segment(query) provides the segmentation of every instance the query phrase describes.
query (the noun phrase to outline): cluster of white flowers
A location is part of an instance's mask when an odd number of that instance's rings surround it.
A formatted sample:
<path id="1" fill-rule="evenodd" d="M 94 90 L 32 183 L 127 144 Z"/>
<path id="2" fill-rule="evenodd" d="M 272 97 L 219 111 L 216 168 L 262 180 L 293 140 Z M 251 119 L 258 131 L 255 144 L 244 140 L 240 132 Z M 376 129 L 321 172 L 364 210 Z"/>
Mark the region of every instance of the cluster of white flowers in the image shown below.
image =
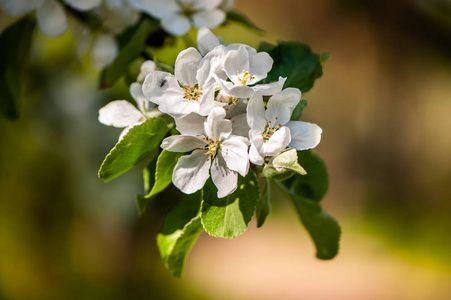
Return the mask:
<path id="1" fill-rule="evenodd" d="M 306 150 L 316 147 L 320 141 L 322 129 L 313 123 L 290 120 L 293 111 L 301 99 L 301 91 L 295 88 L 282 88 L 286 78 L 281 78 L 276 82 L 265 84 L 258 84 L 272 68 L 273 60 L 266 52 L 258 52 L 249 46 L 242 44 L 221 45 L 218 39 L 206 28 L 201 28 L 198 33 L 197 41 L 200 52 L 194 48 L 189 48 L 180 52 L 176 60 L 174 75 L 166 72 L 149 70 L 142 85 L 142 92 L 136 98 L 140 111 L 130 105 L 119 101 L 110 103 L 100 110 L 100 122 L 110 125 L 128 128 L 145 120 L 147 110 L 142 102 L 150 102 L 159 106 L 153 110 L 170 115 L 174 118 L 176 127 L 180 134 L 165 138 L 161 145 L 164 150 L 176 152 L 192 152 L 179 158 L 173 173 L 173 183 L 183 192 L 189 194 L 201 189 L 210 176 L 218 189 L 218 197 L 224 197 L 234 192 L 237 187 L 238 174 L 244 177 L 249 172 L 250 163 L 261 166 L 288 149 Z M 130 89 L 137 95 L 135 84 Z"/>
<path id="2" fill-rule="evenodd" d="M 96 13 L 103 19 L 104 25 L 114 32 L 118 30 L 122 31 L 124 26 L 128 26 L 137 21 L 140 12 L 144 12 L 160 20 L 163 28 L 171 34 L 178 36 L 186 34 L 192 26 L 199 28 L 203 26 L 210 28 L 215 28 L 225 21 L 225 11 L 230 10 L 233 4 L 234 0 L 64 0 L 63 2 L 73 9 L 82 12 L 95 10 Z M 30 12 L 35 11 L 39 28 L 45 34 L 52 37 L 62 35 L 68 28 L 68 19 L 65 12 L 64 7 L 58 0 L 0 0 L 0 9 L 9 16 L 21 16 Z"/>
<path id="3" fill-rule="evenodd" d="M 109 65 L 117 55 L 119 50 L 115 35 L 121 33 L 128 27 L 133 25 L 138 21 L 141 12 L 145 13 L 160 20 L 162 28 L 172 35 L 179 36 L 186 34 L 192 26 L 214 28 L 225 21 L 225 11 L 229 10 L 233 4 L 234 0 L 63 0 L 65 4 L 73 10 L 81 12 L 90 12 L 97 16 L 103 25 L 103 30 L 94 32 L 86 25 L 74 18 L 72 20 L 73 27 L 77 38 L 77 53 L 81 58 L 86 52 L 87 48 L 91 45 L 91 60 L 96 69 L 102 69 Z M 0 9 L 6 14 L 12 16 L 20 16 L 35 11 L 38 26 L 42 33 L 51 37 L 56 37 L 65 33 L 69 26 L 69 21 L 63 4 L 57 0 L 0 0 Z"/>
<path id="4" fill-rule="evenodd" d="M 193 26 L 199 28 L 204 26 L 210 28 L 215 28 L 225 21 L 225 10 L 231 7 L 234 1 L 228 0 L 224 1 L 220 0 L 131 0 L 136 8 L 160 20 L 163 28 L 170 33 L 174 35 L 179 36 L 186 34 L 191 28 Z"/>

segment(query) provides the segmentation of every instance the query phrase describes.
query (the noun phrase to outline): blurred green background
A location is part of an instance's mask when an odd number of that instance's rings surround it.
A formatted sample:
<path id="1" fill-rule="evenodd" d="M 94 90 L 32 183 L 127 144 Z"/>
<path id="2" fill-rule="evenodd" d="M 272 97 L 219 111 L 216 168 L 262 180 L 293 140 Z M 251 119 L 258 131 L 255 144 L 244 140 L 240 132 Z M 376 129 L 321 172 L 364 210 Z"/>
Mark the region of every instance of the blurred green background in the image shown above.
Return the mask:
<path id="1" fill-rule="evenodd" d="M 99 73 L 91 67 L 87 58 L 81 62 L 75 58 L 73 32 L 52 40 L 37 32 L 33 46 L 20 120 L 0 119 L 0 299 L 451 299 L 451 1 L 447 0 L 340 0 L 297 1 L 237 0 L 235 7 L 266 32 L 261 35 L 234 25 L 214 30 L 228 42 L 243 42 L 256 47 L 259 41 L 296 40 L 310 45 L 314 52 L 330 51 L 331 59 L 324 65 L 324 75 L 304 97 L 309 101 L 302 120 L 318 123 L 323 129 L 322 141 L 315 151 L 326 161 L 330 176 L 330 190 L 323 203 L 326 210 L 340 222 L 343 231 L 340 254 L 331 261 L 316 260 L 314 247 L 307 233 L 300 225 L 290 203 L 273 189 L 273 210 L 265 225 L 258 230 L 253 222 L 245 234 L 232 241 L 214 238 L 202 234 L 189 255 L 184 277 L 176 280 L 164 268 L 156 248 L 155 237 L 162 223 L 163 213 L 174 201 L 172 194 L 164 194 L 143 217 L 138 216 L 135 195 L 143 192 L 141 170 L 137 168 L 107 184 L 97 178 L 97 171 L 104 157 L 114 145 L 121 130 L 105 126 L 97 122 L 97 110 L 111 100 L 130 99 L 124 82 L 109 90 L 97 91 Z M 1 25 L 9 21 L 2 15 Z"/>

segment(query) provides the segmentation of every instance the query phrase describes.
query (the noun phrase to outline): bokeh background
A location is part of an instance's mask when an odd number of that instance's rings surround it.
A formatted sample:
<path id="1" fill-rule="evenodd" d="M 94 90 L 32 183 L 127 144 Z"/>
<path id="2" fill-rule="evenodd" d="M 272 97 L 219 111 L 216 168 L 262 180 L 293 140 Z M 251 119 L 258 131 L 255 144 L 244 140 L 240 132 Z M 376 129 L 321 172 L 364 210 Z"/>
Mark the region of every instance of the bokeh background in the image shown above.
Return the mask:
<path id="1" fill-rule="evenodd" d="M 246 15 L 266 33 L 261 34 L 233 25 L 215 30 L 228 42 L 244 42 L 256 47 L 259 41 L 296 40 L 310 45 L 314 52 L 330 51 L 331 57 L 324 66 L 324 75 L 304 97 L 309 101 L 302 120 L 318 123 L 323 129 L 322 141 L 315 151 L 326 161 L 330 176 L 330 190 L 322 203 L 326 210 L 340 222 L 343 231 L 339 256 L 329 262 L 316 259 L 314 247 L 307 233 L 301 226 L 289 201 L 273 190 L 273 210 L 265 225 L 258 230 L 252 221 L 249 230 L 234 240 L 216 239 L 203 234 L 190 252 L 183 279 L 175 279 L 164 269 L 156 247 L 155 237 L 162 223 L 163 214 L 175 199 L 154 203 L 151 210 L 139 218 L 135 195 L 144 192 L 139 167 L 109 183 L 103 183 L 97 176 L 97 170 L 104 157 L 116 142 L 120 130 L 104 126 L 97 122 L 97 110 L 111 100 L 130 99 L 124 82 L 108 90 L 97 90 L 99 72 L 92 68 L 87 58 L 80 62 L 74 54 L 75 39 L 70 31 L 60 38 L 50 39 L 37 32 L 33 44 L 20 119 L 13 121 L 0 116 L 0 299 L 451 299 L 451 1 L 447 0 L 301 0 L 237 0 L 235 8 Z M 4 27 L 10 20 L 2 14 L 0 25 Z"/>

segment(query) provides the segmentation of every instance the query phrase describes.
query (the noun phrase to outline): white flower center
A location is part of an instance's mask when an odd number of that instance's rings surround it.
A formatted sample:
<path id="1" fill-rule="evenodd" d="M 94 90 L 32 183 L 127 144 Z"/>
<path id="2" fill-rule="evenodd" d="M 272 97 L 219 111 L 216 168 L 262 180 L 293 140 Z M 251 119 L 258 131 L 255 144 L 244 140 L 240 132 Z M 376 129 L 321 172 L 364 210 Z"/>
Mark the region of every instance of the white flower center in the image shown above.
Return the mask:
<path id="1" fill-rule="evenodd" d="M 268 121 L 267 125 L 262 133 L 262 135 L 264 142 L 268 141 L 273 134 L 279 129 L 282 127 L 281 124 L 279 124 L 275 126 L 275 124 L 270 124 L 273 122 L 269 121 Z M 277 117 L 275 119 L 277 122 Z"/>
<path id="2" fill-rule="evenodd" d="M 201 150 L 209 150 L 206 152 L 202 154 L 204 155 L 211 155 L 211 159 L 213 160 L 217 153 L 220 149 L 220 144 L 221 146 L 222 141 L 218 141 L 218 139 L 213 140 L 206 136 L 205 138 L 201 138 L 204 140 L 208 142 L 208 144 L 204 147 L 200 147 Z"/>
<path id="3" fill-rule="evenodd" d="M 199 90 L 197 83 L 194 87 L 186 86 L 182 86 L 182 87 L 185 91 L 184 96 L 183 98 L 188 100 L 191 101 L 199 101 L 199 99 L 203 94 L 203 90 L 201 87 Z"/>
<path id="4" fill-rule="evenodd" d="M 236 85 L 240 86 L 244 86 L 248 84 L 251 80 L 255 78 L 253 72 L 251 75 L 248 71 L 244 70 L 241 72 L 237 71 L 238 79 L 238 81 Z"/>

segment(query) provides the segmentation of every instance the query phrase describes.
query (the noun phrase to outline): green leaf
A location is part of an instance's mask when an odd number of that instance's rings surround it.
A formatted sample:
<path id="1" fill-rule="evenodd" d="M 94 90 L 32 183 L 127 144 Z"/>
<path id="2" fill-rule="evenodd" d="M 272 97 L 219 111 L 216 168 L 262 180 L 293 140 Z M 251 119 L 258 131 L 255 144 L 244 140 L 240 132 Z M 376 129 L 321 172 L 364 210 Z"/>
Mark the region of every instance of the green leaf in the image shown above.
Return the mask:
<path id="1" fill-rule="evenodd" d="M 100 87 L 104 88 L 113 86 L 122 76 L 127 74 L 129 66 L 132 62 L 138 58 L 145 47 L 148 36 L 159 28 L 157 22 L 149 18 L 143 18 L 136 26 L 128 30 L 119 38 L 121 46 L 120 52 L 114 60 L 102 73 Z"/>
<path id="2" fill-rule="evenodd" d="M 157 158 L 159 154 L 159 149 L 155 149 L 149 154 L 148 159 L 149 161 L 147 165 L 143 170 L 144 193 L 147 194 L 149 193 L 155 182 L 155 175 L 157 163 Z"/>
<path id="3" fill-rule="evenodd" d="M 155 179 L 155 183 L 146 198 L 149 198 L 157 194 L 165 189 L 172 181 L 172 176 L 174 168 L 177 163 L 179 158 L 184 154 L 182 153 L 172 152 L 163 150 L 158 158 L 156 168 Z"/>
<path id="4" fill-rule="evenodd" d="M 268 83 L 269 82 L 277 81 L 280 76 L 287 77 L 284 87 L 294 87 L 300 89 L 303 94 L 313 87 L 315 80 L 322 76 L 322 67 L 319 55 L 312 53 L 308 46 L 297 42 L 279 42 L 277 45 L 270 48 L 267 43 L 262 44 L 258 49 L 264 49 L 273 58 L 274 62 L 272 68 L 264 82 Z"/>
<path id="5" fill-rule="evenodd" d="M 301 175 L 305 175 L 307 174 L 305 170 L 298 162 L 297 153 L 295 149 L 290 149 L 271 158 L 264 168 L 262 173 L 265 177 L 274 179 L 279 180 L 284 180 L 292 176 L 297 173 Z"/>
<path id="6" fill-rule="evenodd" d="M 321 53 L 319 58 L 321 63 L 324 63 L 330 59 L 331 54 L 328 52 L 325 52 Z"/>
<path id="7" fill-rule="evenodd" d="M 183 153 L 172 152 L 163 150 L 159 156 L 157 160 L 156 165 L 154 171 L 154 179 L 152 183 L 153 184 L 151 189 L 146 196 L 138 198 L 139 211 L 141 215 L 145 212 L 149 202 L 150 202 L 152 197 L 153 197 L 165 189 L 171 184 L 172 180 L 172 174 L 176 164 L 178 160 L 183 154 Z"/>
<path id="8" fill-rule="evenodd" d="M 307 171 L 307 175 L 296 175 L 284 181 L 283 183 L 287 188 L 291 194 L 302 196 L 318 202 L 324 197 L 328 189 L 328 176 L 326 167 L 323 161 L 310 150 L 297 152 L 299 164 Z"/>
<path id="9" fill-rule="evenodd" d="M 183 198 L 166 216 L 161 232 L 157 237 L 157 245 L 166 268 L 175 276 L 181 277 L 186 259 L 188 253 L 192 246 L 203 229 L 199 214 L 199 211 L 201 199 L 201 191 Z"/>
<path id="10" fill-rule="evenodd" d="M 209 179 L 202 190 L 202 200 L 201 217 L 203 226 L 206 232 L 212 236 L 228 238 L 229 239 L 234 238 L 246 230 L 255 210 L 259 196 L 259 189 L 257 180 L 251 170 L 245 178 L 238 176 L 238 186 L 236 191 L 230 195 L 222 198 L 217 198 L 217 190 L 211 179 Z"/>
<path id="11" fill-rule="evenodd" d="M 309 233 L 316 247 L 317 252 L 316 256 L 321 259 L 332 259 L 338 253 L 339 247 L 339 241 L 341 233 L 340 227 L 337 221 L 326 213 L 316 201 L 301 196 L 291 195 L 290 193 L 290 197 L 297 212 L 300 220 Z"/>
<path id="12" fill-rule="evenodd" d="M 317 252 L 317 257 L 321 259 L 331 259 L 338 253 L 340 236 L 341 232 L 340 227 L 336 220 L 329 216 L 319 205 L 319 201 L 323 198 L 327 191 L 328 185 L 328 179 L 326 167 L 320 158 L 312 153 L 310 150 L 305 151 L 298 151 L 298 161 L 307 170 L 307 175 L 295 175 L 283 182 L 274 182 L 289 195 L 298 214 L 300 220 L 309 233 L 316 246 Z"/>
<path id="13" fill-rule="evenodd" d="M 4 113 L 7 117 L 15 119 L 19 117 L 19 104 L 22 92 L 23 74 L 27 63 L 31 45 L 32 38 L 35 26 L 35 22 L 26 17 L 24 17 L 3 31 L 0 36 L 0 67 L 0 111 Z"/>
<path id="14" fill-rule="evenodd" d="M 149 193 L 155 182 L 155 176 L 157 160 L 156 158 L 158 154 L 157 149 L 154 149 L 149 155 L 149 162 L 143 170 L 143 174 L 144 192 L 146 195 Z M 137 202 L 139 214 L 142 215 L 146 212 L 150 199 L 146 199 L 144 195 L 137 195 Z"/>
<path id="15" fill-rule="evenodd" d="M 307 105 L 307 100 L 302 98 L 295 108 L 292 114 L 291 119 L 291 120 L 298 121 L 300 120 L 303 114 L 303 111 Z"/>
<path id="16" fill-rule="evenodd" d="M 271 210 L 270 195 L 270 183 L 268 178 L 263 178 L 263 184 L 260 184 L 261 188 L 262 187 L 256 209 L 257 225 L 259 229 L 264 223 Z"/>
<path id="17" fill-rule="evenodd" d="M 150 155 L 153 150 L 161 143 L 161 141 L 165 136 L 169 128 L 161 118 L 151 118 L 145 122 L 130 129 L 128 133 L 119 141 L 106 157 L 100 168 L 98 176 L 106 182 L 111 180 L 124 173 L 133 167 L 141 161 Z"/>
<path id="18" fill-rule="evenodd" d="M 227 21 L 230 21 L 235 22 L 255 31 L 262 32 L 262 30 L 255 25 L 248 17 L 238 12 L 234 11 L 228 11 L 226 17 Z"/>

